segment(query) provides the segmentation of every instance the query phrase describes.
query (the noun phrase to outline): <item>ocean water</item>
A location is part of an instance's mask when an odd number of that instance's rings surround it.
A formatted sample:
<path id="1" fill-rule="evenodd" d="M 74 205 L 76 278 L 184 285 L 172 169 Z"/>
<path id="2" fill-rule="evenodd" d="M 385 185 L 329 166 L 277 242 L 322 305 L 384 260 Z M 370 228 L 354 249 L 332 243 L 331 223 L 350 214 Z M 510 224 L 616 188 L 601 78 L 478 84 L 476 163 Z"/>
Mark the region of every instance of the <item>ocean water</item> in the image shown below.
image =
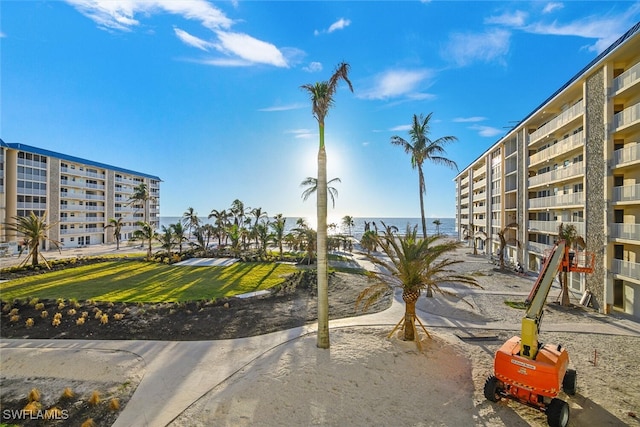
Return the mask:
<path id="1" fill-rule="evenodd" d="M 421 235 L 421 218 L 386 218 L 364 217 L 353 217 L 355 225 L 351 227 L 351 233 L 355 238 L 359 239 L 365 231 L 365 222 L 369 222 L 373 230 L 373 223 L 377 224 L 379 231 L 384 229 L 383 223 L 389 226 L 394 226 L 398 228 L 400 234 L 403 234 L 408 224 L 410 227 L 417 226 L 419 235 Z M 442 234 L 453 237 L 457 235 L 455 228 L 455 218 L 437 218 L 440 222 L 439 231 Z M 327 220 L 330 223 L 335 223 L 338 228 L 329 230 L 329 234 L 348 234 L 348 229 L 341 224 L 342 220 L 341 218 Z M 160 226 L 168 226 L 182 220 L 182 217 L 165 216 L 167 217 L 160 216 Z M 297 222 L 300 217 L 286 217 L 286 231 L 288 232 L 297 227 Z M 436 226 L 433 222 L 436 218 L 426 218 L 428 236 L 436 233 Z M 315 218 L 305 218 L 308 225 L 313 227 L 315 222 Z M 213 223 L 213 219 L 209 220 L 201 217 L 201 221 Z"/>

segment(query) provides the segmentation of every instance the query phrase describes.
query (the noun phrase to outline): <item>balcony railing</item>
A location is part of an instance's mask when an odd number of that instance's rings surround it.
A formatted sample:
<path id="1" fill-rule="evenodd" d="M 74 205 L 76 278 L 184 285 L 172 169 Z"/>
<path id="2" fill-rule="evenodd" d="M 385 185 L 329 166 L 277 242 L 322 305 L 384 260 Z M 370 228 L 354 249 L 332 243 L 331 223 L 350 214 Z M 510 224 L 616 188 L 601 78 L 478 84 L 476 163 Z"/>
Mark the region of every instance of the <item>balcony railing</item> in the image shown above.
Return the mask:
<path id="1" fill-rule="evenodd" d="M 618 223 L 614 224 L 609 224 L 609 233 L 611 238 L 616 238 L 628 240 L 640 241 L 640 224 L 633 224 Z"/>
<path id="2" fill-rule="evenodd" d="M 82 234 L 103 233 L 105 228 L 101 227 L 97 227 L 95 228 L 81 228 L 65 229 L 61 229 L 59 233 L 65 235 L 70 234 Z"/>
<path id="3" fill-rule="evenodd" d="M 640 184 L 636 184 L 634 185 L 630 185 L 615 187 L 613 189 L 613 202 L 624 202 L 629 201 L 636 202 L 640 203 Z"/>
<path id="4" fill-rule="evenodd" d="M 530 165 L 534 165 L 545 161 L 555 157 L 560 154 L 563 154 L 576 148 L 584 145 L 584 132 L 580 131 L 564 139 L 553 145 L 530 156 Z"/>
<path id="5" fill-rule="evenodd" d="M 19 202 L 17 204 L 17 209 L 32 210 L 46 210 L 47 208 L 47 204 L 45 203 L 20 202 Z"/>
<path id="6" fill-rule="evenodd" d="M 105 173 L 100 173 L 92 172 L 84 170 L 77 169 L 73 169 L 66 167 L 61 167 L 60 170 L 61 173 L 65 173 L 76 176 L 80 176 L 96 178 L 104 180 L 105 178 Z"/>
<path id="7" fill-rule="evenodd" d="M 627 144 L 622 148 L 614 152 L 611 167 L 618 167 L 623 165 L 629 163 L 640 161 L 640 144 L 636 143 L 631 144 Z"/>
<path id="8" fill-rule="evenodd" d="M 80 223 L 78 224 L 85 223 L 98 223 L 105 222 L 105 218 L 103 217 L 62 217 L 61 219 L 60 217 L 60 222 L 67 223 Z"/>
<path id="9" fill-rule="evenodd" d="M 640 278 L 640 263 L 638 263 L 616 259 L 613 259 L 611 265 L 611 271 L 615 274 L 637 280 Z"/>
<path id="10" fill-rule="evenodd" d="M 38 175 L 23 173 L 18 173 L 18 179 L 21 180 L 25 180 L 41 182 L 46 182 L 48 181 L 46 176 Z"/>
<path id="11" fill-rule="evenodd" d="M 570 179 L 584 174 L 584 162 L 579 162 L 565 167 L 561 167 L 557 169 L 529 178 L 529 187 L 537 186 L 551 183 L 556 181 Z"/>
<path id="12" fill-rule="evenodd" d="M 563 206 L 580 205 L 584 204 L 584 192 L 576 192 L 578 193 L 573 193 L 554 196 L 534 198 L 529 200 L 529 209 L 544 208 L 549 208 L 558 206 Z"/>
<path id="13" fill-rule="evenodd" d="M 629 87 L 634 84 L 640 80 L 640 62 L 629 69 L 617 77 L 613 80 L 612 89 L 613 94 L 614 94 Z"/>
<path id="14" fill-rule="evenodd" d="M 585 222 L 568 222 L 552 221 L 548 221 L 530 220 L 528 228 L 532 232 L 557 233 L 560 224 L 568 225 L 572 225 L 575 227 L 578 234 L 584 236 L 585 234 Z"/>
<path id="15" fill-rule="evenodd" d="M 527 247 L 529 252 L 532 252 L 540 254 L 544 254 L 546 250 L 550 250 L 554 247 L 551 245 L 534 242 L 527 242 Z"/>
<path id="16" fill-rule="evenodd" d="M 32 167 L 36 167 L 42 169 L 47 169 L 47 163 L 43 163 L 43 162 L 25 159 L 18 158 L 17 164 L 19 165 L 23 165 Z"/>
<path id="17" fill-rule="evenodd" d="M 575 119 L 577 117 L 584 114 L 584 104 L 583 100 L 580 100 L 571 107 L 560 114 L 529 135 L 529 144 L 534 143 L 540 139 L 552 133 L 559 128 Z"/>
<path id="18" fill-rule="evenodd" d="M 624 127 L 626 127 L 639 121 L 640 121 L 640 103 L 639 103 L 627 108 L 620 112 L 614 115 L 613 126 L 613 130 L 616 131 Z"/>

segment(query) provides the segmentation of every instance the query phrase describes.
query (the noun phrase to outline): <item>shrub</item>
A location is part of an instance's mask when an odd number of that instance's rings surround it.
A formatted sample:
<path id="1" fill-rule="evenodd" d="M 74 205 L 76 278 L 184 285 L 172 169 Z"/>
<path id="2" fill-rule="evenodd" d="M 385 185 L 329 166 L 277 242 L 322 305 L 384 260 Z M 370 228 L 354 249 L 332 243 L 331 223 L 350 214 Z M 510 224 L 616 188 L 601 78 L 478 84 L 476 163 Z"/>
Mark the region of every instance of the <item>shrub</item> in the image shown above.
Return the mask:
<path id="1" fill-rule="evenodd" d="M 32 318 L 28 318 L 25 323 L 25 326 L 28 328 L 32 327 L 34 324 L 34 319 Z"/>

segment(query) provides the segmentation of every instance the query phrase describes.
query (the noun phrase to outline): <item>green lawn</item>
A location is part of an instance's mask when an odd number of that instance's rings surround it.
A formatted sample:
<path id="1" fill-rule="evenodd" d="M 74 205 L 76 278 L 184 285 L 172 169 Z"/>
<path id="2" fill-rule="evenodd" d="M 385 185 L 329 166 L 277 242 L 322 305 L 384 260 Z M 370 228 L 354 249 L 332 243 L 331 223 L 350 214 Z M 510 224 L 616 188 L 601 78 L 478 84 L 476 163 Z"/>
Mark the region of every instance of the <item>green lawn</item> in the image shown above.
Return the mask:
<path id="1" fill-rule="evenodd" d="M 35 297 L 42 299 L 67 299 L 108 301 L 117 302 L 172 302 L 219 298 L 270 288 L 282 281 L 284 276 L 297 270 L 291 265 L 271 263 L 237 263 L 227 267 L 201 267 L 175 266 L 137 261 L 108 261 L 9 281 L 0 284 L 0 298 L 5 301 L 18 298 Z"/>

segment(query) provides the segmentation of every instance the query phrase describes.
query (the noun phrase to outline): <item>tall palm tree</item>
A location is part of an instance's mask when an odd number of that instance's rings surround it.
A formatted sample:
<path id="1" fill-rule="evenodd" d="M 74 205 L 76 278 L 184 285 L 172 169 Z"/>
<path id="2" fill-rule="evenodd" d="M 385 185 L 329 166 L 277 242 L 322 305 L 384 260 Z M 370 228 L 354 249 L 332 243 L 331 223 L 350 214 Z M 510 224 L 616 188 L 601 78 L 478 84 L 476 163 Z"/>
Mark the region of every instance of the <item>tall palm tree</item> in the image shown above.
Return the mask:
<path id="1" fill-rule="evenodd" d="M 143 222 L 146 222 L 146 215 L 147 205 L 149 201 L 155 200 L 155 197 L 151 195 L 148 186 L 143 182 L 138 185 L 134 187 L 132 196 L 128 200 L 129 205 L 134 205 L 138 203 L 142 204 L 143 214 Z"/>
<path id="2" fill-rule="evenodd" d="M 354 218 L 351 216 L 347 215 L 342 218 L 342 225 L 348 228 L 348 235 L 351 236 L 352 234 L 352 227 L 355 226 Z"/>
<path id="3" fill-rule="evenodd" d="M 218 245 L 221 246 L 223 237 L 226 243 L 226 230 L 228 226 L 228 222 L 230 217 L 231 216 L 227 210 L 223 210 L 219 211 L 214 209 L 211 212 L 208 217 L 209 219 L 214 218 L 214 223 L 218 240 Z"/>
<path id="4" fill-rule="evenodd" d="M 183 214 L 182 218 L 182 222 L 183 226 L 187 228 L 188 232 L 188 239 L 192 238 L 191 237 L 191 233 L 200 225 L 200 221 L 193 207 L 189 207 Z"/>
<path id="5" fill-rule="evenodd" d="M 353 88 L 348 76 L 350 65 L 341 61 L 328 81 L 317 82 L 313 84 L 306 84 L 300 87 L 309 93 L 312 104 L 312 113 L 319 125 L 319 139 L 317 184 L 317 245 L 318 265 L 317 272 L 318 294 L 318 323 L 317 348 L 330 348 L 328 313 L 328 284 L 327 241 L 327 198 L 326 153 L 324 137 L 325 129 L 325 118 L 334 102 L 334 97 L 340 80 L 344 80 L 348 85 L 349 89 L 353 92 Z"/>
<path id="6" fill-rule="evenodd" d="M 123 226 L 122 220 L 122 216 L 117 218 L 113 218 L 109 219 L 109 223 L 104 227 L 107 228 L 113 228 L 113 236 L 116 242 L 116 250 L 120 250 L 119 249 L 121 238 L 121 230 Z"/>
<path id="7" fill-rule="evenodd" d="M 317 179 L 313 177 L 308 177 L 300 183 L 300 187 L 308 187 L 303 191 L 302 195 L 303 201 L 306 201 L 309 196 L 317 191 Z M 335 182 L 341 182 L 341 178 L 333 178 L 327 182 L 327 191 L 331 199 L 332 203 L 332 207 L 335 208 L 335 199 L 338 195 L 338 192 L 336 188 L 329 185 Z"/>
<path id="8" fill-rule="evenodd" d="M 392 136 L 391 143 L 402 147 L 406 153 L 411 155 L 411 164 L 413 168 L 418 170 L 419 182 L 420 205 L 423 235 L 426 239 L 427 234 L 426 229 L 426 221 L 424 207 L 424 194 L 426 194 L 426 188 L 423 167 L 425 161 L 429 160 L 436 164 L 440 164 L 457 169 L 457 164 L 453 161 L 445 157 L 446 152 L 443 146 L 448 143 L 457 141 L 457 138 L 453 136 L 444 136 L 433 141 L 429 139 L 431 114 L 430 112 L 425 118 L 423 115 L 418 116 L 414 114 L 412 126 L 409 132 L 411 142 L 407 141 L 399 136 Z"/>
<path id="9" fill-rule="evenodd" d="M 144 246 L 144 241 L 148 241 L 147 252 L 147 260 L 151 260 L 152 254 L 152 242 L 157 239 L 158 234 L 155 230 L 153 225 L 143 221 L 140 221 L 135 224 L 141 228 L 136 230 L 133 233 L 133 240 L 141 240 Z"/>
<path id="10" fill-rule="evenodd" d="M 53 245 L 58 249 L 60 249 L 61 242 L 52 239 L 48 237 L 48 232 L 58 223 L 47 224 L 45 219 L 46 213 L 39 217 L 32 210 L 29 215 L 24 217 L 20 216 L 13 216 L 14 223 L 4 223 L 6 230 L 14 232 L 23 237 L 23 244 L 20 250 L 20 256 L 28 248 L 28 255 L 20 265 L 21 266 L 26 264 L 30 257 L 32 266 L 38 266 L 39 262 L 38 259 L 41 258 L 46 266 L 51 269 L 45 257 L 38 251 L 42 242 L 48 242 Z"/>
<path id="11" fill-rule="evenodd" d="M 507 225 L 497 233 L 500 241 L 500 245 L 498 253 L 500 264 L 500 269 L 503 270 L 504 268 L 504 251 L 507 245 L 506 233 L 509 229 L 518 228 L 518 224 L 514 222 Z"/>
<path id="12" fill-rule="evenodd" d="M 279 259 L 282 260 L 283 256 L 283 241 L 285 237 L 285 228 L 286 218 L 280 213 L 274 217 L 274 221 L 269 224 L 273 230 L 272 235 L 272 241 L 278 246 L 279 250 Z"/>
<path id="13" fill-rule="evenodd" d="M 565 225 L 561 223 L 558 230 L 558 240 L 565 240 L 566 247 L 569 251 L 569 256 L 572 257 L 571 252 L 579 247 L 586 248 L 586 243 L 583 237 L 579 235 L 577 229 L 573 224 Z M 558 275 L 561 286 L 561 305 L 565 307 L 570 306 L 570 301 L 568 285 L 568 271 L 560 271 Z"/>
<path id="14" fill-rule="evenodd" d="M 259 241 L 260 239 L 260 234 L 261 230 L 257 230 L 259 223 L 269 223 L 269 218 L 267 212 L 262 210 L 259 206 L 258 208 L 254 208 L 250 210 L 250 214 L 254 216 L 254 221 L 251 228 L 251 234 L 255 240 L 256 247 L 260 247 Z"/>
<path id="15" fill-rule="evenodd" d="M 382 235 L 374 235 L 378 245 L 381 249 L 384 256 L 377 256 L 373 254 L 365 254 L 368 259 L 375 264 L 381 266 L 384 273 L 377 273 L 385 276 L 390 279 L 392 285 L 402 288 L 402 297 L 405 302 L 404 331 L 404 339 L 410 341 L 415 339 L 414 328 L 416 317 L 415 304 L 423 289 L 433 288 L 440 293 L 447 295 L 454 295 L 449 292 L 439 288 L 439 284 L 456 282 L 467 285 L 479 286 L 472 276 L 457 273 L 451 266 L 464 261 L 450 259 L 443 256 L 458 249 L 462 243 L 451 241 L 435 244 L 440 238 L 436 235 L 424 239 L 417 236 L 417 225 L 412 228 L 408 225 L 404 236 L 398 236 L 391 227 L 387 227 Z M 365 309 L 388 291 L 388 285 L 384 283 L 378 283 L 362 291 L 357 299 L 356 306 L 364 301 Z"/>

